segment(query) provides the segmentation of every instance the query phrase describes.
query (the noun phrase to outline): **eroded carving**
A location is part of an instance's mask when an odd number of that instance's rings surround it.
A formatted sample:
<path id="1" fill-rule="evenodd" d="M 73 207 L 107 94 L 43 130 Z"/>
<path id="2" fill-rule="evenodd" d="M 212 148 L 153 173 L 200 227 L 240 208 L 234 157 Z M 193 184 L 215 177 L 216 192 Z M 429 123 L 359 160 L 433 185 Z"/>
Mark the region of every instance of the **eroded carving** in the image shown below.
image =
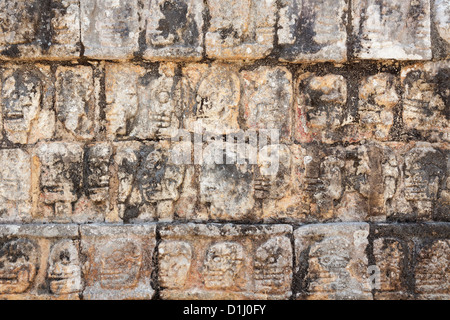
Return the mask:
<path id="1" fill-rule="evenodd" d="M 160 244 L 158 251 L 159 253 L 159 274 L 161 286 L 170 289 L 176 289 L 183 288 L 186 284 L 187 279 L 190 269 L 193 256 L 193 251 L 191 246 L 189 243 L 181 241 L 165 241 Z"/>

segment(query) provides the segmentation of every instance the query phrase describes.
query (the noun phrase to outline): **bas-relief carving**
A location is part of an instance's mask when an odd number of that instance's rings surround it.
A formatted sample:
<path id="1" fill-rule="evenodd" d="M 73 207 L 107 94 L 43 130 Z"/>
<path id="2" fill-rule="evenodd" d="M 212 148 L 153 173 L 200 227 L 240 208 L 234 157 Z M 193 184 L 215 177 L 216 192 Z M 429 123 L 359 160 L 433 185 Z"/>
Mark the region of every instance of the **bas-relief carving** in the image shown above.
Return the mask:
<path id="1" fill-rule="evenodd" d="M 183 288 L 186 284 L 192 262 L 193 252 L 191 245 L 187 242 L 179 241 L 163 241 L 158 248 L 159 258 L 159 274 L 161 286 L 165 288 L 172 289 Z"/>
<path id="2" fill-rule="evenodd" d="M 107 133 L 110 138 L 129 139 L 168 139 L 176 136 L 181 123 L 180 86 L 179 79 L 175 74 L 175 64 L 162 64 L 157 74 L 152 69 L 146 70 L 142 67 L 129 65 L 122 66 L 112 65 L 107 65 L 106 70 L 107 94 L 106 92 L 108 106 L 106 114 L 107 124 Z"/>
<path id="3" fill-rule="evenodd" d="M 43 139 L 48 139 L 52 137 L 55 127 L 55 119 L 54 112 L 50 110 L 51 104 L 51 90 L 49 82 L 50 72 L 49 68 L 40 66 L 32 67 L 25 66 L 21 67 L 10 66 L 4 69 L 0 79 L 1 91 L 0 99 L 3 122 L 3 128 L 5 132 L 5 138 L 15 144 L 31 144 Z"/>

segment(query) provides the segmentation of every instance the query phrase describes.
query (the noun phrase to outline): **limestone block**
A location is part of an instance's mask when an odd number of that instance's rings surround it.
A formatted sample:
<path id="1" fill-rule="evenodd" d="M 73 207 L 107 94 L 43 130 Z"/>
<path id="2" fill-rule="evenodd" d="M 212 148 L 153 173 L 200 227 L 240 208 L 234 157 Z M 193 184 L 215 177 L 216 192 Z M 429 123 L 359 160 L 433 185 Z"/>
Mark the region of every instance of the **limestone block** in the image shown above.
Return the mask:
<path id="1" fill-rule="evenodd" d="M 249 0 L 238 1 L 230 0 L 207 0 L 206 3 L 210 18 L 208 30 L 205 36 L 206 55 L 210 58 L 227 60 L 260 59 L 269 55 L 273 47 L 275 33 L 276 13 L 277 9 L 275 0 L 270 0 L 263 1 Z"/>
<path id="2" fill-rule="evenodd" d="M 70 222 L 76 219 L 83 219 L 83 217 L 75 217 L 73 214 L 73 207 L 80 195 L 83 178 L 83 160 L 84 154 L 82 146 L 75 143 L 53 142 L 51 143 L 41 143 L 37 145 L 33 152 L 33 186 L 33 217 L 36 221 L 55 222 Z"/>
<path id="3" fill-rule="evenodd" d="M 0 149 L 0 222 L 3 223 L 7 222 L 11 223 L 30 222 L 31 218 L 31 157 L 27 152 L 19 149 Z"/>
<path id="4" fill-rule="evenodd" d="M 120 60 L 133 58 L 134 54 L 138 51 L 139 47 L 138 43 L 140 30 L 139 13 L 140 8 L 138 0 L 80 0 L 81 30 L 81 38 L 85 49 L 84 54 L 87 58 L 100 59 Z"/>
<path id="5" fill-rule="evenodd" d="M 86 262 L 83 266 L 83 271 L 86 288 L 83 293 L 83 298 L 89 300 L 146 299 L 151 299 L 154 293 L 151 280 L 151 275 L 153 270 L 152 257 L 156 242 L 155 237 L 155 225 L 149 224 L 139 225 L 81 225 L 81 250 Z"/>
<path id="6" fill-rule="evenodd" d="M 369 282 L 368 261 L 365 253 L 368 243 L 369 225 L 364 223 L 347 223 L 345 224 L 310 225 L 298 228 L 294 233 L 295 243 L 295 252 L 297 260 L 296 271 L 299 275 L 297 279 L 300 290 L 297 294 L 298 299 L 308 299 L 363 300 L 372 299 L 371 286 Z"/>
<path id="7" fill-rule="evenodd" d="M 292 247 L 289 237 L 292 231 L 292 227 L 285 225 L 267 225 L 253 226 L 249 225 L 189 224 L 171 225 L 162 227 L 160 231 L 161 239 L 158 249 L 159 276 L 161 287 L 161 298 L 166 299 L 287 299 L 291 294 L 292 270 Z"/>
<path id="8" fill-rule="evenodd" d="M 173 220 L 174 216 L 174 205 L 180 196 L 180 188 L 183 182 L 186 165 L 172 162 L 173 150 L 186 148 L 190 150 L 190 144 L 176 143 L 171 145 L 167 142 L 152 142 L 146 143 L 126 142 L 116 143 L 116 152 L 114 158 L 114 164 L 118 179 L 117 199 L 119 208 L 119 215 L 125 222 L 136 221 Z"/>
<path id="9" fill-rule="evenodd" d="M 277 32 L 280 49 L 280 60 L 291 62 L 328 61 L 343 62 L 347 60 L 347 45 L 346 47 L 347 35 L 346 29 L 347 21 L 348 1 L 344 0 L 302 0 L 282 0 L 280 3 L 278 28 Z"/>
<path id="10" fill-rule="evenodd" d="M 203 53 L 203 14 L 204 6 L 203 1 L 193 0 L 145 0 L 143 10 L 146 17 L 141 21 L 146 23 L 146 42 L 147 48 L 144 53 L 144 58 L 152 60 L 201 60 Z"/>
<path id="11" fill-rule="evenodd" d="M 139 139 L 152 140 L 173 138 L 178 135 L 178 130 L 181 126 L 180 77 L 176 75 L 176 66 L 170 63 L 160 64 L 159 69 L 149 68 L 131 64 L 106 64 L 106 118 L 107 122 L 106 129 L 108 138 L 124 140 Z"/>
<path id="12" fill-rule="evenodd" d="M 450 2 L 447 0 L 434 0 L 433 13 L 434 23 L 440 37 L 450 46 Z"/>
<path id="13" fill-rule="evenodd" d="M 79 252 L 78 226 L 70 225 L 0 225 L 0 299 L 43 300 L 65 299 L 70 300 L 78 299 L 83 289 L 83 285 Z"/>
<path id="14" fill-rule="evenodd" d="M 286 143 L 290 142 L 293 113 L 292 105 L 293 101 L 292 75 L 286 68 L 278 67 L 260 67 L 254 70 L 248 70 L 241 72 L 243 91 L 241 102 L 241 112 L 244 116 L 247 128 L 256 130 L 261 129 L 274 129 L 279 131 L 280 141 Z"/>
<path id="15" fill-rule="evenodd" d="M 92 68 L 88 66 L 83 66 L 69 67 L 59 66 L 56 71 L 56 89 L 55 106 L 57 117 L 57 136 L 67 141 L 74 139 L 84 141 L 93 139 L 99 131 L 100 119 L 100 115 L 97 92 L 95 91 L 94 76 L 94 72 Z"/>
<path id="16" fill-rule="evenodd" d="M 339 141 L 354 141 L 358 139 L 357 134 L 354 124 L 354 120 L 347 105 L 347 80 L 344 76 L 335 74 L 327 74 L 323 76 L 319 76 L 313 73 L 304 73 L 299 76 L 296 86 L 296 95 L 294 135 L 296 141 L 305 143 L 316 141 L 327 143 L 333 143 Z"/>
<path id="17" fill-rule="evenodd" d="M 450 117 L 450 89 L 449 85 L 450 73 L 450 61 L 440 61 L 422 64 L 418 64 L 402 69 L 401 78 L 403 89 L 403 121 L 406 129 L 413 132 L 412 136 L 419 136 L 421 140 L 428 140 L 433 142 L 450 141 L 450 128 L 448 124 Z"/>
<path id="18" fill-rule="evenodd" d="M 358 105 L 359 123 L 361 131 L 361 135 L 368 139 L 388 140 L 390 131 L 394 123 L 394 115 L 395 109 L 399 104 L 401 100 L 401 96 L 399 92 L 399 82 L 394 75 L 387 73 L 381 73 L 364 78 L 361 83 L 359 89 L 359 101 Z"/>
<path id="19" fill-rule="evenodd" d="M 400 0 L 354 0 L 352 3 L 353 36 L 355 39 L 354 49 L 356 58 L 367 59 L 423 60 L 428 60 L 432 58 L 431 49 L 430 24 L 430 0 L 416 0 L 407 2 Z"/>
<path id="20" fill-rule="evenodd" d="M 0 68 L 0 102 L 2 113 L 0 120 L 3 118 L 4 139 L 14 144 L 33 144 L 40 140 L 46 140 L 52 138 L 55 130 L 55 115 L 52 109 L 52 104 L 53 88 L 51 82 L 50 67 L 41 65 L 14 65 L 6 64 Z"/>
<path id="21" fill-rule="evenodd" d="M 5 0 L 0 2 L 0 28 L 2 31 L 0 38 L 0 59 L 53 59 L 64 60 L 78 58 L 81 52 L 80 35 L 80 29 L 79 0 Z"/>
<path id="22" fill-rule="evenodd" d="M 239 105 L 241 98 L 241 85 L 237 66 L 221 64 L 214 64 L 210 66 L 203 64 L 192 64 L 183 68 L 183 103 L 186 109 L 185 112 L 184 127 L 187 131 L 192 132 L 196 131 L 201 134 L 204 131 L 216 134 L 225 134 L 229 132 L 234 132 L 239 130 L 238 118 L 239 114 Z"/>

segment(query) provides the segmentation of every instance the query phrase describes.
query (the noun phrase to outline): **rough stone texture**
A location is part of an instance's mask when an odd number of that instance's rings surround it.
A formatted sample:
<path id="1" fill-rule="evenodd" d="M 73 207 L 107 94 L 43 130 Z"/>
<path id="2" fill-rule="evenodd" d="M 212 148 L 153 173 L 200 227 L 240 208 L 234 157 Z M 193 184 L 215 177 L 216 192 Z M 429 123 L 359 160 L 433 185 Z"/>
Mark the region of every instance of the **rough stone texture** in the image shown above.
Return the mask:
<path id="1" fill-rule="evenodd" d="M 83 266 L 83 271 L 86 287 L 83 293 L 83 298 L 88 300 L 147 299 L 151 299 L 154 293 L 151 281 L 151 275 L 153 270 L 152 257 L 156 242 L 155 237 L 155 225 L 144 224 L 140 225 L 81 225 L 81 253 L 87 258 Z"/>
<path id="2" fill-rule="evenodd" d="M 80 24 L 79 5 L 79 0 L 2 0 L 0 3 L 0 28 L 2 31 L 0 38 L 0 59 L 50 59 L 65 60 L 79 57 L 81 51 L 79 25 Z"/>
<path id="3" fill-rule="evenodd" d="M 138 40 L 140 31 L 139 14 L 139 0 L 134 0 L 130 1 L 126 0 L 80 0 L 81 40 L 85 49 L 84 56 L 96 59 L 123 59 L 132 58 L 134 53 L 138 51 Z"/>
<path id="4" fill-rule="evenodd" d="M 361 300 L 372 299 L 371 288 L 368 277 L 368 260 L 365 253 L 368 244 L 369 224 L 341 224 L 313 225 L 301 227 L 294 232 L 296 258 L 297 264 L 295 269 L 297 285 L 300 290 L 297 294 L 298 299 L 354 299 Z"/>
<path id="5" fill-rule="evenodd" d="M 1 89 L 0 102 L 2 109 L 3 129 L 4 131 L 3 137 L 9 142 L 15 144 L 33 144 L 40 140 L 50 139 L 53 135 L 55 130 L 55 112 L 51 109 L 52 101 L 53 87 L 51 81 L 50 67 L 42 65 L 19 65 L 5 64 L 0 67 L 0 83 Z"/>
<path id="6" fill-rule="evenodd" d="M 348 0 L 309 0 L 305 1 L 297 0 L 280 0 L 281 7 L 279 11 L 279 17 L 277 34 L 281 60 L 291 62 L 328 61 L 343 62 L 347 60 L 347 32 L 346 32 L 348 4 Z"/>
<path id="7" fill-rule="evenodd" d="M 209 15 L 209 26 L 205 38 L 206 54 L 209 58 L 213 58 L 229 60 L 258 59 L 268 56 L 273 48 L 275 32 L 276 14 L 276 0 L 270 0 L 263 1 L 249 0 L 238 1 L 232 0 L 207 0 L 206 2 Z"/>
<path id="8" fill-rule="evenodd" d="M 290 296 L 290 287 L 292 279 L 292 248 L 289 236 L 292 232 L 292 227 L 283 225 L 266 225 L 254 226 L 248 225 L 188 224 L 163 227 L 160 231 L 162 241 L 158 246 L 159 276 L 161 283 L 161 298 L 166 299 L 284 299 Z"/>
<path id="9" fill-rule="evenodd" d="M 79 253 L 78 226 L 74 225 L 0 225 L 0 299 L 41 300 L 68 299 L 78 299 L 83 289 L 83 284 L 81 268 L 81 259 Z"/>
<path id="10" fill-rule="evenodd" d="M 353 36 L 355 39 L 355 56 L 362 59 L 384 59 L 407 60 L 426 60 L 431 59 L 430 12 L 430 0 L 418 0 L 406 2 L 401 0 L 352 0 L 352 18 Z"/>
<path id="11" fill-rule="evenodd" d="M 450 141 L 450 128 L 449 124 L 450 116 L 450 89 L 449 85 L 450 73 L 450 61 L 441 61 L 415 65 L 402 69 L 401 77 L 403 88 L 403 119 L 406 129 L 413 131 L 418 135 L 432 142 L 446 141 Z"/>
<path id="12" fill-rule="evenodd" d="M 152 60 L 201 60 L 203 52 L 203 14 L 204 6 L 203 1 L 193 0 L 144 0 L 144 10 L 146 17 L 142 20 L 146 25 L 146 42 L 147 48 L 144 53 L 144 58 Z"/>
<path id="13" fill-rule="evenodd" d="M 0 299 L 449 299 L 450 197 L 450 83 L 449 0 L 224 0 L 0 0 Z"/>

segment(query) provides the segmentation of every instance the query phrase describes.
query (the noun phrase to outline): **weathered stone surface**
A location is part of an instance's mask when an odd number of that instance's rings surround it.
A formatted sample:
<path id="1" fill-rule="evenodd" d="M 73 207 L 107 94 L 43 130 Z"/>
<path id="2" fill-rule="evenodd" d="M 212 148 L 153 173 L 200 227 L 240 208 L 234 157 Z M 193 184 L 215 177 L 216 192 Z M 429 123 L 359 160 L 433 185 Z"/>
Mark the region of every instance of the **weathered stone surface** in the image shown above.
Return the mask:
<path id="1" fill-rule="evenodd" d="M 5 149 L 0 151 L 0 223 L 11 222 L 30 222 L 31 218 L 31 159 L 28 153 L 19 149 Z"/>
<path id="2" fill-rule="evenodd" d="M 81 50 L 79 24 L 80 26 L 79 9 L 79 0 L 4 0 L 0 2 L 0 28 L 2 32 L 0 39 L 0 59 L 56 59 L 60 60 L 71 59 L 79 57 Z"/>
<path id="3" fill-rule="evenodd" d="M 318 1 L 314 0 L 284 0 L 280 1 L 281 7 L 279 11 L 279 17 L 277 34 L 280 47 L 280 59 L 284 61 L 294 62 L 315 61 L 328 61 L 343 62 L 347 60 L 347 49 L 346 45 L 347 37 L 346 27 L 347 21 L 348 1 L 344 0 L 322 0 Z"/>
<path id="4" fill-rule="evenodd" d="M 8 64 L 0 67 L 0 102 L 3 121 L 4 137 L 6 140 L 14 144 L 33 144 L 40 140 L 50 139 L 53 136 L 55 128 L 55 118 L 54 111 L 51 110 L 53 89 L 51 83 L 50 68 L 42 65 L 10 65 Z"/>
<path id="5" fill-rule="evenodd" d="M 199 177 L 199 195 L 200 203 L 204 205 L 209 219 L 218 220 L 233 220 L 256 219 L 258 214 L 253 193 L 253 178 L 256 161 L 256 157 L 252 162 L 251 155 L 256 156 L 256 150 L 252 149 L 251 145 L 242 143 L 234 144 L 235 143 L 217 141 L 206 145 L 203 151 L 203 161 Z"/>
<path id="6" fill-rule="evenodd" d="M 372 226 L 373 244 L 369 248 L 369 256 L 373 254 L 379 273 L 379 287 L 374 291 L 376 299 L 448 299 L 450 293 L 449 266 L 450 251 L 449 244 L 449 223 L 409 224 L 380 224 Z"/>
<path id="7" fill-rule="evenodd" d="M 423 0 L 411 1 L 407 3 L 401 0 L 354 0 L 352 4 L 353 37 L 355 38 L 354 49 L 355 57 L 363 59 L 384 59 L 407 60 L 426 60 L 431 59 L 430 16 L 430 0 Z"/>
<path id="8" fill-rule="evenodd" d="M 96 59 L 119 59 L 119 60 L 132 58 L 139 48 L 138 43 L 140 30 L 139 15 L 139 0 L 133 0 L 129 1 L 123 0 L 80 0 L 81 24 L 81 38 L 85 49 L 84 56 Z"/>
<path id="9" fill-rule="evenodd" d="M 134 221 L 173 220 L 174 210 L 174 202 L 180 197 L 179 190 L 183 182 L 185 169 L 184 164 L 176 164 L 172 162 L 170 147 L 174 150 L 185 147 L 185 144 L 177 147 L 175 144 L 171 145 L 167 142 L 141 144 L 124 142 L 116 145 L 117 149 L 114 159 L 114 164 L 118 179 L 118 201 L 119 215 L 125 222 Z"/>
<path id="10" fill-rule="evenodd" d="M 147 16 L 142 20 L 146 25 L 146 42 L 147 48 L 144 53 L 144 58 L 154 60 L 201 60 L 203 52 L 203 14 L 204 6 L 203 1 L 193 0 L 145 0 L 144 5 L 143 14 Z"/>
<path id="11" fill-rule="evenodd" d="M 444 40 L 450 45 L 450 4 L 448 0 L 434 0 L 434 7 L 433 5 L 434 13 L 434 22 L 440 37 Z"/>
<path id="12" fill-rule="evenodd" d="M 437 240 L 424 246 L 419 249 L 416 268 L 415 267 L 416 290 L 420 299 L 429 299 L 433 300 L 438 299 L 448 300 L 450 297 L 450 240 Z"/>
<path id="13" fill-rule="evenodd" d="M 296 267 L 298 286 L 301 290 L 297 294 L 297 298 L 304 299 L 372 299 L 371 288 L 368 277 L 368 261 L 365 253 L 368 243 L 369 225 L 363 223 L 343 224 L 311 225 L 298 228 L 294 233 L 297 263 Z"/>
<path id="14" fill-rule="evenodd" d="M 83 178 L 83 149 L 81 145 L 73 143 L 54 142 L 39 144 L 36 148 L 33 157 L 33 219 L 42 221 L 69 222 L 80 217 L 74 217 L 72 209 L 80 194 Z"/>
<path id="15" fill-rule="evenodd" d="M 149 224 L 139 225 L 81 225 L 81 250 L 86 259 L 83 269 L 86 286 L 82 297 L 89 300 L 130 299 L 151 299 L 154 293 L 151 280 L 151 274 L 153 270 L 152 257 L 156 242 L 155 237 L 155 225 Z"/>
<path id="16" fill-rule="evenodd" d="M 175 137 L 178 133 L 181 123 L 180 79 L 175 73 L 177 67 L 173 64 L 169 63 L 160 65 L 159 69 L 155 68 L 147 69 L 139 65 L 125 64 L 106 64 L 106 96 L 107 108 L 106 112 L 107 128 L 107 134 L 110 139 L 163 139 Z"/>
<path id="17" fill-rule="evenodd" d="M 210 66 L 203 64 L 193 64 L 183 68 L 183 87 L 185 110 L 184 128 L 190 132 L 196 132 L 201 133 L 205 131 L 216 134 L 222 134 L 239 130 L 238 118 L 239 114 L 239 105 L 241 98 L 241 89 L 240 80 L 236 66 L 217 64 Z"/>
<path id="18" fill-rule="evenodd" d="M 284 225 L 267 225 L 253 226 L 247 225 L 185 224 L 162 227 L 160 231 L 162 241 L 158 247 L 159 277 L 161 284 L 161 298 L 166 299 L 285 299 L 291 295 L 290 289 L 292 278 L 292 247 L 289 237 L 292 231 L 292 227 Z"/>
<path id="19" fill-rule="evenodd" d="M 293 93 L 292 80 L 292 75 L 287 69 L 279 67 L 272 68 L 268 67 L 260 67 L 255 70 L 241 72 L 241 76 L 243 89 L 243 95 L 241 101 L 241 108 L 246 124 L 246 128 L 258 130 L 259 129 L 274 129 L 279 130 L 280 138 L 281 142 L 289 143 L 290 139 L 293 115 L 292 114 Z"/>
<path id="20" fill-rule="evenodd" d="M 339 141 L 355 141 L 357 134 L 352 124 L 353 118 L 347 106 L 348 93 L 347 92 L 347 80 L 344 76 L 335 74 L 329 74 L 322 76 L 312 73 L 304 73 L 299 76 L 295 90 L 296 90 L 296 119 L 294 127 L 296 141 L 306 143 L 314 141 L 319 141 L 327 143 L 333 143 Z"/>
<path id="21" fill-rule="evenodd" d="M 78 229 L 77 225 L 0 225 L 0 299 L 43 300 L 66 299 L 79 299 L 83 286 L 79 250 Z"/>
<path id="22" fill-rule="evenodd" d="M 401 77 L 403 88 L 403 121 L 406 129 L 413 132 L 412 136 L 417 136 L 421 139 L 426 139 L 433 142 L 450 141 L 450 87 L 449 83 L 450 75 L 450 61 L 442 61 L 438 62 L 431 62 L 423 64 L 418 64 L 402 69 Z"/>
<path id="23" fill-rule="evenodd" d="M 373 138 L 379 140 L 385 140 L 389 139 L 389 134 L 394 122 L 394 115 L 395 109 L 400 102 L 401 98 L 399 91 L 399 82 L 394 75 L 387 73 L 380 73 L 373 76 L 366 77 L 361 83 L 359 90 L 359 102 L 358 106 L 359 122 L 362 131 L 361 135 L 368 139 Z"/>
<path id="24" fill-rule="evenodd" d="M 395 220 L 410 221 L 449 220 L 448 183 L 449 170 L 448 167 L 450 154 L 448 150 L 435 147 L 428 143 L 419 143 L 402 146 L 397 152 L 399 155 L 397 158 L 402 161 L 398 164 L 403 168 L 399 186 L 388 208 L 388 217 Z"/>
<path id="25" fill-rule="evenodd" d="M 209 15 L 209 26 L 205 37 L 206 55 L 210 58 L 230 60 L 255 59 L 263 58 L 269 55 L 273 47 L 275 33 L 276 11 L 276 1 L 272 0 L 263 1 L 247 0 L 241 1 L 227 0 L 223 1 L 217 0 L 207 0 L 206 2 Z"/>
<path id="26" fill-rule="evenodd" d="M 58 123 L 57 136 L 68 140 L 76 139 L 81 140 L 90 140 L 94 138 L 99 129 L 100 121 L 98 99 L 95 89 L 94 78 L 94 72 L 92 68 L 88 66 L 65 67 L 61 66 L 56 69 L 56 89 L 55 106 Z"/>

